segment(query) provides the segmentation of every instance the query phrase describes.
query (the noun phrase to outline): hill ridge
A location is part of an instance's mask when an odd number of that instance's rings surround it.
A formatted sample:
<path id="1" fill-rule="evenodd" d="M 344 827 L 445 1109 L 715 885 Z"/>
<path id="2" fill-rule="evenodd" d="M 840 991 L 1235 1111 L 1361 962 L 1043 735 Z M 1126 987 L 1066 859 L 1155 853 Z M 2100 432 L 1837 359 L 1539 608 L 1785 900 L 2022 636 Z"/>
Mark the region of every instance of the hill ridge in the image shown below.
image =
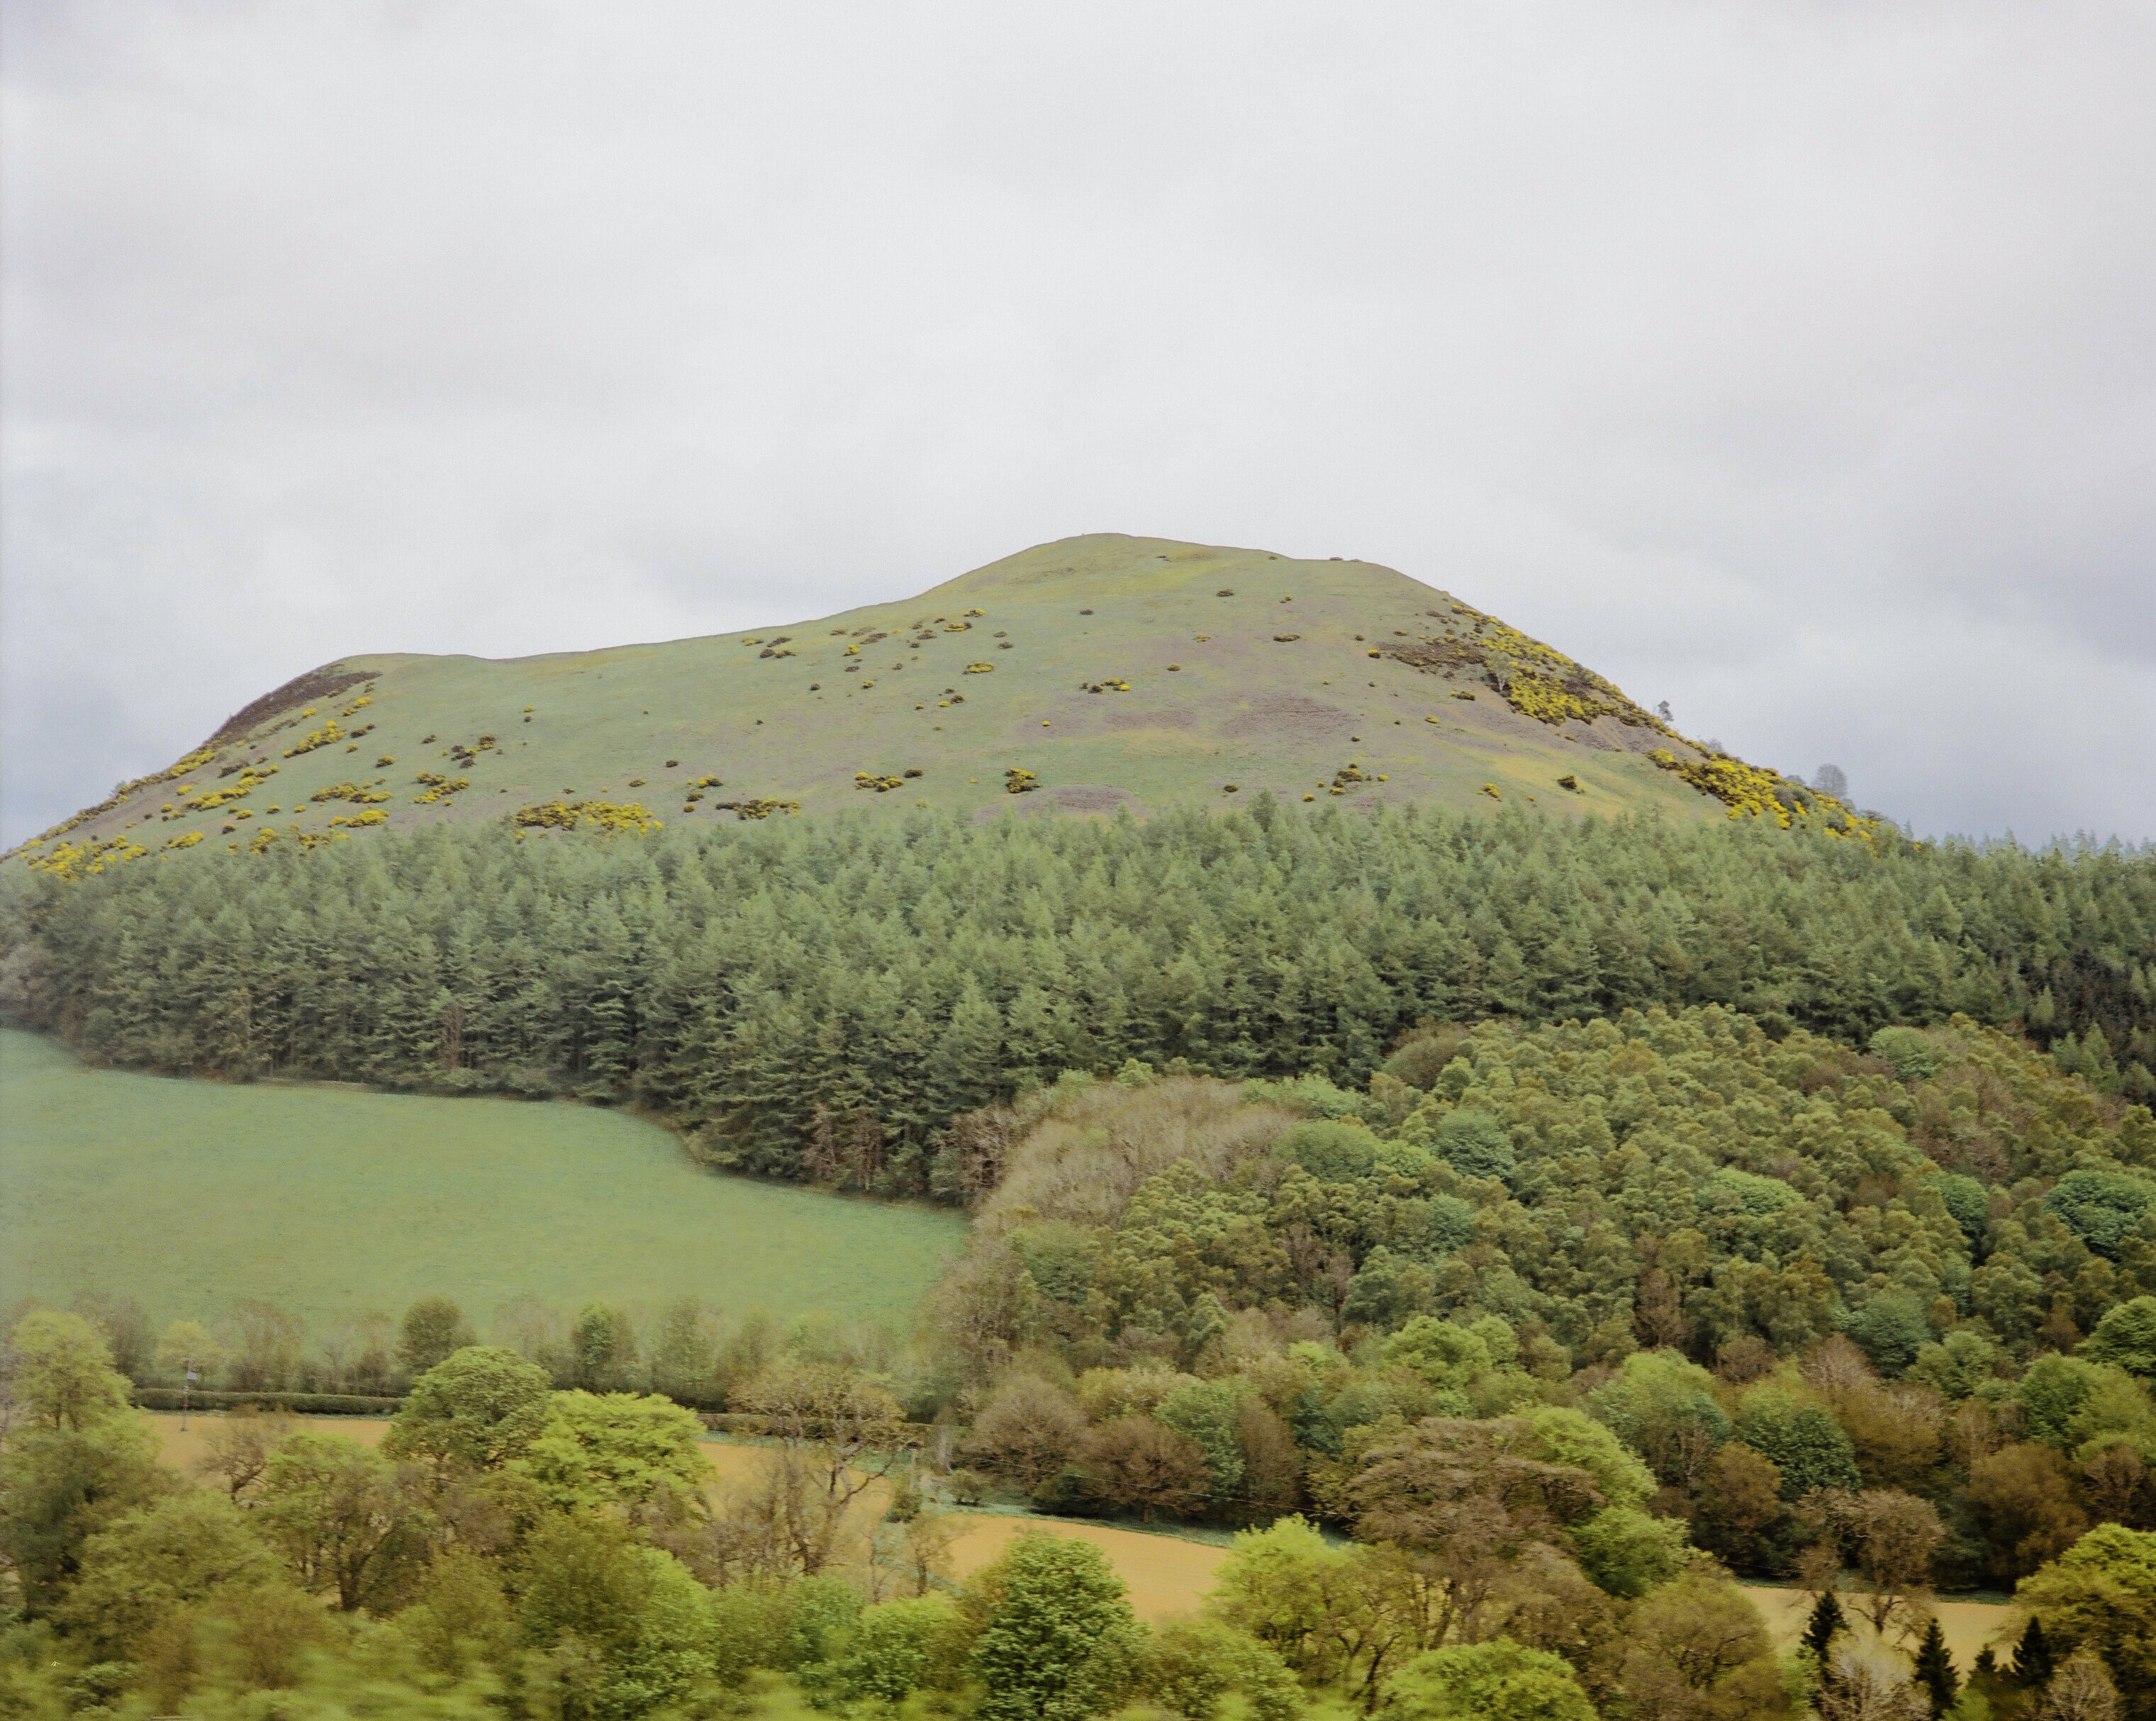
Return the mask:
<path id="1" fill-rule="evenodd" d="M 450 820 L 516 818 L 523 828 L 638 827 L 869 804 L 1097 813 L 1257 793 L 1359 804 L 1416 798 L 1466 807 L 1517 801 L 1553 811 L 1763 817 L 1867 837 L 1876 826 L 1795 781 L 1709 751 L 1571 657 L 1444 591 L 1377 563 L 1098 532 L 1035 545 L 902 598 L 771 627 L 500 660 L 465 654 L 360 653 L 317 666 L 244 705 L 200 746 L 11 851 L 35 866 L 70 873 L 209 842 L 259 853 Z"/>

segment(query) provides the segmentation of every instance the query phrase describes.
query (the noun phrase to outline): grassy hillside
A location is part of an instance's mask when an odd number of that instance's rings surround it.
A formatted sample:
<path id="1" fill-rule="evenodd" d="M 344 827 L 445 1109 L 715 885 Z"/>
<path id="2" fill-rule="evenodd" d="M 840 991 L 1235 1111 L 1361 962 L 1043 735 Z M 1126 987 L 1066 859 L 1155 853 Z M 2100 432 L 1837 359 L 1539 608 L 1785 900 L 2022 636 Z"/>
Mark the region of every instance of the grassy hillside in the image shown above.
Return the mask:
<path id="1" fill-rule="evenodd" d="M 359 656 L 326 666 L 256 701 L 173 768 L 131 785 L 29 845 L 32 860 L 79 869 L 134 845 L 288 843 L 584 802 L 572 812 L 526 812 L 533 825 L 596 816 L 679 822 L 856 805 L 1102 812 L 1257 793 L 1358 803 L 1409 799 L 1720 817 L 1727 802 L 1786 817 L 1841 815 L 1793 785 L 1732 761 L 1710 761 L 1593 672 L 1440 591 L 1379 566 L 1104 535 L 1039 546 L 903 601 L 760 632 L 506 661 L 457 656 Z M 591 803 L 638 812 L 593 815 Z"/>
<path id="2" fill-rule="evenodd" d="M 0 1032 L 0 1306 L 28 1295 L 61 1303 L 84 1288 L 135 1296 L 159 1319 L 222 1314 L 238 1297 L 261 1298 L 321 1328 L 373 1309 L 393 1313 L 424 1293 L 449 1294 L 480 1317 L 519 1293 L 572 1306 L 593 1297 L 632 1306 L 690 1293 L 737 1314 L 760 1306 L 789 1319 L 812 1310 L 902 1324 L 966 1229 L 957 1215 L 758 1184 L 694 1170 L 667 1132 L 621 1113 L 577 1105 L 398 1097 L 324 1086 L 218 1084 L 88 1069 L 42 1037 Z"/>

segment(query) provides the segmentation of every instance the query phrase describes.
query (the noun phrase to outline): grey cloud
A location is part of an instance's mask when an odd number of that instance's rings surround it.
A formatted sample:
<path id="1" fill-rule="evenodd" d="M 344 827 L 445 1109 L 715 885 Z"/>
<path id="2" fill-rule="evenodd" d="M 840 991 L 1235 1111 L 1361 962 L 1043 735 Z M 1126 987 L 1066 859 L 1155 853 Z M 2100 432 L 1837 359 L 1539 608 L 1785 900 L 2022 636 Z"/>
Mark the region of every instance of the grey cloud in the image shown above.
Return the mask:
<path id="1" fill-rule="evenodd" d="M 0 823 L 11 841 L 177 751 L 285 674 L 356 649 L 531 652 L 791 619 L 913 589 L 1034 540 L 1108 528 L 1369 557 L 1450 586 L 1572 651 L 1690 726 L 1785 770 L 1841 762 L 1861 796 L 1928 831 L 2156 833 L 2156 576 L 2155 15 L 2138 5 L 1558 3 L 1538 7 L 609 8 L 526 4 L 24 5 L 10 12 L 0 114 L 0 357 L 5 357 Z"/>

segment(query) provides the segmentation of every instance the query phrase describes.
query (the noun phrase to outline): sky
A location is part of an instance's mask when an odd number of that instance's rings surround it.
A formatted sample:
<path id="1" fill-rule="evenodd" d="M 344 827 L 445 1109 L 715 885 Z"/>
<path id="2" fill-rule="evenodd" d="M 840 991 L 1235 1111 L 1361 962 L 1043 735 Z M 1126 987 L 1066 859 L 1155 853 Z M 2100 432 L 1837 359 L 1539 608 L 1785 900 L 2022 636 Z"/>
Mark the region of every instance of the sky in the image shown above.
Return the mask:
<path id="1" fill-rule="evenodd" d="M 1041 540 L 1106 530 L 1378 561 L 1431 581 L 1562 648 L 1698 735 L 1794 775 L 1840 764 L 1856 799 L 1924 834 L 2156 837 L 2156 9 L 2142 0 L 1509 0 L 1440 4 L 747 5 L 539 0 L 0 0 L 0 841 L 13 843 L 178 755 L 264 689 L 339 655 L 402 650 L 511 656 L 778 623 L 897 597 Z"/>

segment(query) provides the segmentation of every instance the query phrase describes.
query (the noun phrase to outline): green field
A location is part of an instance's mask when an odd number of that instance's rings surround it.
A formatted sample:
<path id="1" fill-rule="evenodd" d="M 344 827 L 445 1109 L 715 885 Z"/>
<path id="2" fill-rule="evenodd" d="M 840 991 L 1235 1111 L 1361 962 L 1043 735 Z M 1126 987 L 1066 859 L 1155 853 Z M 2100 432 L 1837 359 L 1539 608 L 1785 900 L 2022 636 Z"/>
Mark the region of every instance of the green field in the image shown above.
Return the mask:
<path id="1" fill-rule="evenodd" d="M 136 1296 L 156 1320 L 220 1316 L 239 1298 L 260 1298 L 305 1319 L 314 1329 L 437 1292 L 459 1300 L 483 1327 L 495 1306 L 524 1292 L 570 1308 L 596 1297 L 634 1309 L 690 1293 L 735 1315 L 760 1307 L 788 1319 L 812 1310 L 902 1326 L 966 1232 L 959 1216 L 723 1177 L 695 1169 L 665 1130 L 623 1114 L 568 1104 L 393 1096 L 333 1086 L 226 1084 L 88 1069 L 54 1041 L 0 1031 L 0 1305 L 28 1295 L 62 1304 L 82 1289 Z"/>

